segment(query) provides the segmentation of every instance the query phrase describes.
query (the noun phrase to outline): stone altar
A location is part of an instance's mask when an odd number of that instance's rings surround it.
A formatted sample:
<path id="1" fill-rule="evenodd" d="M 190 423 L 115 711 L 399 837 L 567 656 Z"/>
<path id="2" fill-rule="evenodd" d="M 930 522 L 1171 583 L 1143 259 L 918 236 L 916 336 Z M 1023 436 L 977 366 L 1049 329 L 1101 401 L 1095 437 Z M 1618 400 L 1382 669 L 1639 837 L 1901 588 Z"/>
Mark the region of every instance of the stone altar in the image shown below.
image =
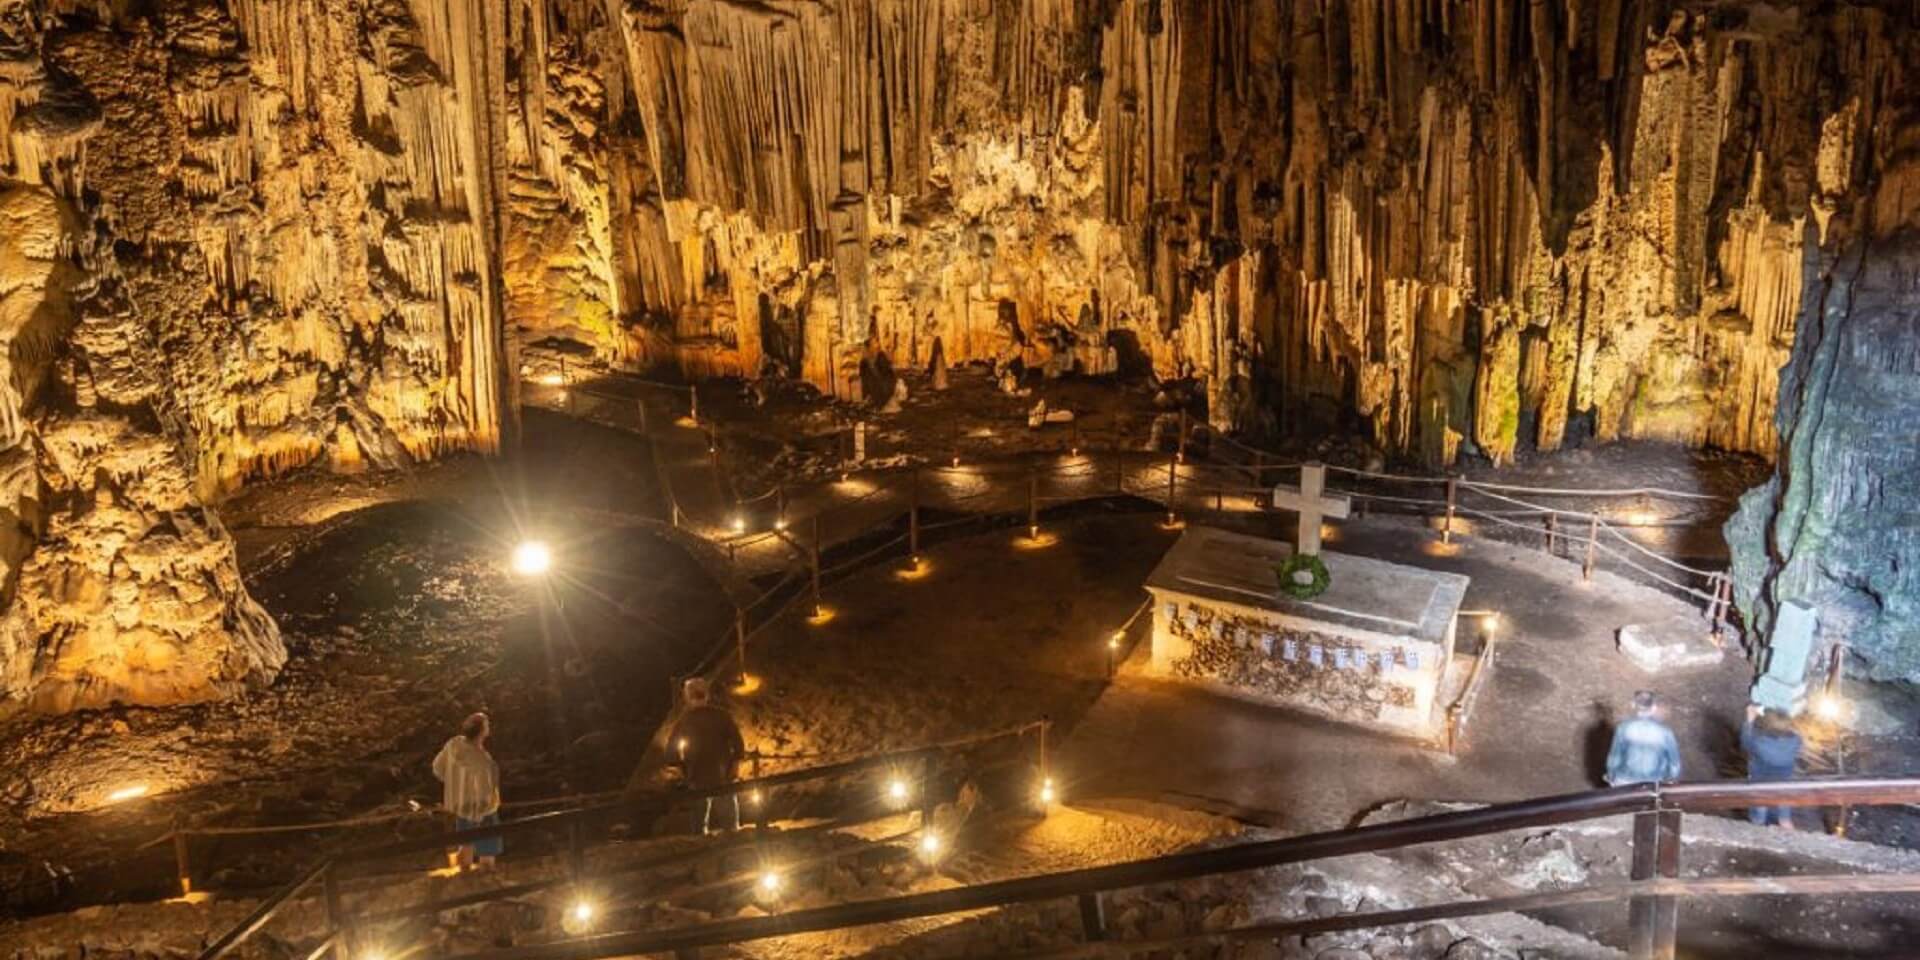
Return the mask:
<path id="1" fill-rule="evenodd" d="M 1327 591 L 1305 601 L 1281 593 L 1274 567 L 1293 553 L 1289 544 L 1211 528 L 1189 528 L 1151 574 L 1146 586 L 1153 599 L 1151 674 L 1238 698 L 1312 712 L 1335 720 L 1423 739 L 1437 739 L 1445 730 L 1444 688 L 1449 687 L 1458 613 L 1470 578 L 1341 553 L 1320 553 L 1331 575 Z"/>

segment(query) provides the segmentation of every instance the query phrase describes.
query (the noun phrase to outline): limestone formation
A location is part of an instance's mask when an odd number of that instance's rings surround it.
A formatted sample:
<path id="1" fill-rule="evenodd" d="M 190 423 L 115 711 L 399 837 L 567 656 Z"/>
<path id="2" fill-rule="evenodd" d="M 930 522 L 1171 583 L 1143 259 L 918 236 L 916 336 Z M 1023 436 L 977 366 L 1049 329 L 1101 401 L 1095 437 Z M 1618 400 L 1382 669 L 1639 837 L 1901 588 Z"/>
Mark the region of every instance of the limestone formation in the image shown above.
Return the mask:
<path id="1" fill-rule="evenodd" d="M 0 450 L 10 522 L 0 544 L 6 606 L 0 625 L 0 697 L 56 711 L 119 702 L 164 704 L 216 697 L 271 678 L 285 658 L 276 627 L 247 594 L 215 505 L 243 483 L 318 462 L 339 469 L 406 463 L 454 449 L 494 449 L 501 435 L 502 331 L 495 171 L 504 66 L 485 5 L 463 2 L 343 4 L 322 0 L 79 6 L 0 1 L 0 320 L 11 376 L 0 388 Z"/>
<path id="2" fill-rule="evenodd" d="M 532 332 L 567 331 L 618 364 L 673 367 L 690 376 L 782 370 L 851 400 L 866 350 L 923 368 L 938 340 L 952 363 L 1021 356 L 1027 369 L 1105 373 L 1137 355 L 1160 377 L 1203 380 L 1213 424 L 1242 430 L 1297 424 L 1327 398 L 1366 418 L 1381 447 L 1443 464 L 1468 444 L 1497 460 L 1581 437 L 1649 437 L 1770 454 L 1777 370 L 1787 359 L 1817 220 L 1868 179 L 1869 165 L 1821 152 L 1859 137 L 1867 118 L 1831 78 L 1837 62 L 1848 87 L 1868 87 L 1884 61 L 1859 54 L 1904 17 L 1874 6 L 1506 2 L 1342 4 L 1208 0 L 850 0 L 844 3 L 676 0 L 630 6 L 621 20 L 536 2 L 515 117 L 546 117 L 508 151 L 522 194 L 508 245 L 540 249 L 541 305 L 513 315 Z M 580 165 L 614 170 L 612 178 L 575 175 Z"/>
<path id="3" fill-rule="evenodd" d="M 1920 454 L 1920 266 L 1920 61 L 1879 34 L 1863 37 L 1854 54 L 1872 84 L 1833 79 L 1853 122 L 1830 131 L 1811 172 L 1823 200 L 1813 223 L 1819 251 L 1795 310 L 1800 326 L 1790 365 L 1783 370 L 1778 420 L 1781 445 L 1774 479 L 1748 493 L 1726 531 L 1734 550 L 1736 598 L 1756 636 L 1768 636 L 1780 605 L 1797 600 L 1818 610 L 1821 645 L 1846 644 L 1875 678 L 1920 681 Z M 1843 190 L 1851 170 L 1875 170 L 1873 192 L 1853 197 Z M 1824 674 L 1830 658 L 1814 657 L 1815 678 Z"/>
<path id="4" fill-rule="evenodd" d="M 1213 427 L 1262 433 L 1357 415 L 1381 450 L 1443 465 L 1468 449 L 1499 460 L 1580 440 L 1643 436 L 1768 454 L 1826 431 L 1805 416 L 1866 387 L 1814 390 L 1825 361 L 1880 372 L 1827 339 L 1871 302 L 1897 327 L 1903 261 L 1887 260 L 1911 189 L 1898 146 L 1919 121 L 1899 107 L 1920 33 L 1905 5 L 1864 3 L 1205 0 L 157 0 L 146 5 L 0 0 L 0 217 L 21 227 L 0 261 L 0 320 L 11 376 L 0 388 L 0 473 L 12 518 L 0 540 L 4 696 L 57 707 L 206 696 L 273 673 L 278 640 L 245 596 L 214 510 L 243 484 L 308 466 L 348 471 L 497 446 L 513 431 L 519 346 L 557 336 L 624 368 L 802 379 L 843 400 L 889 400 L 883 372 L 979 361 L 1021 377 L 1145 371 L 1203 399 Z M 1809 560 L 1857 598 L 1884 598 L 1877 574 Z M 1815 353 L 1795 359 L 1777 417 L 1778 373 L 1811 321 Z M 1781 481 L 1784 503 L 1809 479 L 1805 459 Z M 1857 240 L 1858 278 L 1832 273 Z M 1808 546 L 1768 547 L 1789 568 Z M 1759 599 L 1754 552 L 1741 582 Z"/>

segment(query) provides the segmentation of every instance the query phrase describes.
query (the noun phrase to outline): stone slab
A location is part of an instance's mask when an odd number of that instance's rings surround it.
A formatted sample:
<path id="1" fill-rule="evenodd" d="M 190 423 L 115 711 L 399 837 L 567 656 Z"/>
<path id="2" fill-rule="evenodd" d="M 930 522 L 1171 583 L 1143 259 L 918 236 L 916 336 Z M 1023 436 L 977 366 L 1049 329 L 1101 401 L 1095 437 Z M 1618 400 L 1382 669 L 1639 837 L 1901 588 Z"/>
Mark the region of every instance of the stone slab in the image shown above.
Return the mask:
<path id="1" fill-rule="evenodd" d="M 1291 556 L 1292 548 L 1286 543 L 1208 527 L 1190 527 L 1148 579 L 1147 587 L 1265 610 L 1354 630 L 1398 636 L 1440 644 L 1450 636 L 1453 623 L 1470 579 L 1465 576 L 1332 552 L 1321 554 L 1330 574 L 1329 590 L 1307 601 L 1280 594 L 1273 566 Z"/>
<path id="2" fill-rule="evenodd" d="M 1624 626 L 1618 631 L 1617 647 L 1638 669 L 1650 674 L 1712 666 L 1721 662 L 1725 652 L 1711 640 L 1711 625 L 1701 617 L 1692 615 L 1677 615 L 1657 622 Z"/>

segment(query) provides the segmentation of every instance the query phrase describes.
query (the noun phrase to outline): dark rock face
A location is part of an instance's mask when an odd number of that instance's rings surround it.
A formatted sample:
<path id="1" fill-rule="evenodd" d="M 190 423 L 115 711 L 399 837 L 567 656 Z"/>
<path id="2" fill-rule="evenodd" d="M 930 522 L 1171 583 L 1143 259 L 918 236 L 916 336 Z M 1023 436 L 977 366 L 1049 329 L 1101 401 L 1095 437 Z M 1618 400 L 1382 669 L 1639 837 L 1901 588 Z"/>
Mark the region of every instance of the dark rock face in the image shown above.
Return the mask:
<path id="1" fill-rule="evenodd" d="M 1819 608 L 1822 643 L 1846 643 L 1875 678 L 1920 681 L 1920 70 L 1910 56 L 1886 72 L 1881 88 L 1847 89 L 1876 120 L 1857 147 L 1857 163 L 1876 171 L 1874 192 L 1837 211 L 1826 224 L 1827 248 L 1838 252 L 1815 265 L 1820 280 L 1808 285 L 1792 360 L 1782 371 L 1778 420 L 1781 447 L 1775 478 L 1747 494 L 1725 532 L 1733 548 L 1737 600 L 1757 636 L 1767 636 L 1780 604 L 1793 599 Z"/>

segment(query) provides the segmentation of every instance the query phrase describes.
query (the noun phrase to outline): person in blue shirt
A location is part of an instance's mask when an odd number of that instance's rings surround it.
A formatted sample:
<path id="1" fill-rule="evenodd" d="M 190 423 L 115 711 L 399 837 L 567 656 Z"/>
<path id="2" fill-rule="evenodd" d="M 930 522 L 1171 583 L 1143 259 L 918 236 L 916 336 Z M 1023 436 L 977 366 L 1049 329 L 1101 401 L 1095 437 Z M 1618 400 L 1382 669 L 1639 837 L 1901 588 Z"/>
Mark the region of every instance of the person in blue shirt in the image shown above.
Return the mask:
<path id="1" fill-rule="evenodd" d="M 1653 692 L 1644 690 L 1634 693 L 1633 702 L 1634 716 L 1616 727 L 1607 761 L 1605 778 L 1608 785 L 1617 786 L 1637 783 L 1676 780 L 1681 773 L 1681 760 L 1676 736 L 1660 719 L 1662 708 Z"/>
<path id="2" fill-rule="evenodd" d="M 1778 710 L 1761 708 L 1756 705 L 1748 708 L 1747 720 L 1741 732 L 1741 744 L 1746 756 L 1750 781 L 1775 781 L 1791 779 L 1794 775 L 1803 741 L 1790 716 Z M 1789 828 L 1793 827 L 1791 808 L 1781 806 L 1749 808 L 1748 815 L 1750 822 L 1759 825 L 1775 824 Z"/>

